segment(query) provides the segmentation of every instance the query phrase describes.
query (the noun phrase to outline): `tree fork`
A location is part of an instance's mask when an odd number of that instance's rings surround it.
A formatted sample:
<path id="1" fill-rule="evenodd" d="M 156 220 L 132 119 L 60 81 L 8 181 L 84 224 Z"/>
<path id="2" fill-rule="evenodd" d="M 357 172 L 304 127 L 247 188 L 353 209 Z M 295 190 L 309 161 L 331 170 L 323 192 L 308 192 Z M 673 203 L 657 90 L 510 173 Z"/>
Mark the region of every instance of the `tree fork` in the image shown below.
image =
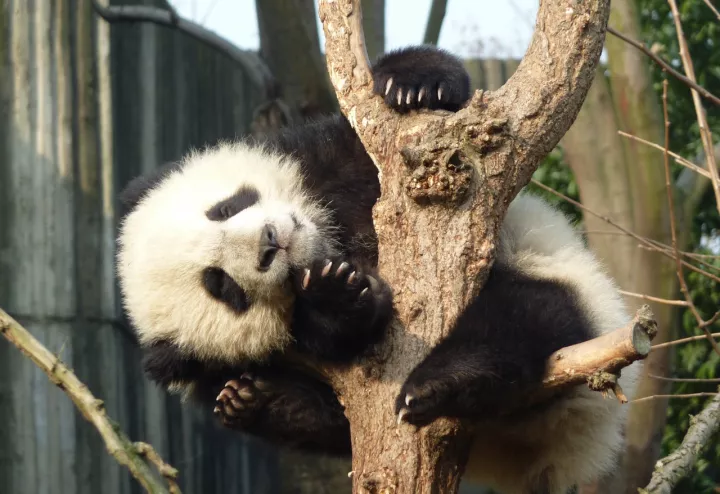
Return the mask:
<path id="1" fill-rule="evenodd" d="M 325 33 L 327 66 L 342 109 L 380 170 L 381 196 L 372 213 L 379 242 L 379 269 L 386 281 L 394 288 L 397 317 L 375 357 L 355 367 L 323 369 L 346 408 L 351 427 L 353 450 L 353 493 L 456 493 L 470 443 L 468 427 L 456 420 L 441 419 L 421 429 L 397 423 L 393 413 L 395 398 L 405 378 L 430 350 L 449 331 L 463 307 L 479 292 L 491 267 L 500 223 L 511 200 L 528 181 L 542 158 L 557 144 L 574 120 L 590 86 L 602 50 L 609 11 L 609 0 L 569 1 L 541 1 L 536 28 L 525 58 L 507 84 L 493 93 L 477 91 L 467 107 L 457 113 L 421 112 L 402 117 L 385 107 L 381 99 L 372 95 L 372 80 L 364 43 L 360 0 L 322 0 L 319 11 Z"/>

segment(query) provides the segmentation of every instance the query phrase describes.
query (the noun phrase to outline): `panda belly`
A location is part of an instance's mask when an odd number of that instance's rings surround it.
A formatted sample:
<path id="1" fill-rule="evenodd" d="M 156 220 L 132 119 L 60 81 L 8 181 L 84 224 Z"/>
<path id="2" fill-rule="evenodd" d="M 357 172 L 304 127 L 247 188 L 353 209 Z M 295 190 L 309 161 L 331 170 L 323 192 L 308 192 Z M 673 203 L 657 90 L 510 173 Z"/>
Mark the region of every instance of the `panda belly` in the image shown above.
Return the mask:
<path id="1" fill-rule="evenodd" d="M 604 398 L 602 394 L 580 387 L 541 411 L 519 420 L 478 425 L 467 464 L 464 478 L 493 488 L 504 494 L 565 494 L 575 485 L 593 481 L 613 467 L 622 444 L 622 425 L 626 409 L 613 397 Z"/>

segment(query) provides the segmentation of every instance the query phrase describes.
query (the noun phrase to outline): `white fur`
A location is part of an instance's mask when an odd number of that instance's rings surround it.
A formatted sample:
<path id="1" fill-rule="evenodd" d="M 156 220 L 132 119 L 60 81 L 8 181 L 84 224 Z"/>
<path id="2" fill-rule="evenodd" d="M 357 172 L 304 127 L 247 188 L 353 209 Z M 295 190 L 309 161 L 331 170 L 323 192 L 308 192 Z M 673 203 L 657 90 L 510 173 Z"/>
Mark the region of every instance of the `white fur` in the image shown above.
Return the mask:
<path id="1" fill-rule="evenodd" d="M 602 394 L 581 386 L 545 410 L 521 421 L 493 422 L 492 426 L 479 426 L 466 471 L 467 478 L 492 485 L 504 494 L 526 493 L 531 482 L 549 468 L 552 493 L 564 493 L 574 485 L 593 481 L 613 467 L 622 444 L 622 432 L 628 405 L 622 405 L 613 397 L 604 398 Z M 566 283 L 576 291 L 597 336 L 628 324 L 630 317 L 613 281 L 606 275 L 602 267 L 564 216 L 541 199 L 528 194 L 520 194 L 510 206 L 501 231 L 497 261 L 510 265 L 530 276 Z M 636 363 L 623 370 L 620 383 L 629 398 L 633 396 L 640 364 Z"/>
<path id="2" fill-rule="evenodd" d="M 327 213 L 303 192 L 299 165 L 290 158 L 238 143 L 221 145 L 208 151 L 192 153 L 187 157 L 179 170 L 172 173 L 144 197 L 123 222 L 119 239 L 118 271 L 126 308 L 142 343 L 165 338 L 201 356 L 237 361 L 240 356 L 260 360 L 273 350 L 282 348 L 291 341 L 288 327 L 293 298 L 286 282 L 290 268 L 306 265 L 314 259 L 333 252 L 326 230 Z M 202 270 L 212 266 L 222 268 L 246 291 L 252 302 L 247 313 L 239 315 L 209 295 L 202 283 Z M 212 206 L 235 193 L 241 186 L 253 186 L 260 193 L 260 202 L 225 221 L 211 221 L 204 214 Z M 261 272 L 256 269 L 261 229 L 268 223 L 276 227 L 280 244 L 288 247 L 279 251 L 269 271 Z M 294 231 L 291 213 L 301 222 L 302 228 Z"/>
<path id="3" fill-rule="evenodd" d="M 165 337 L 204 356 L 233 360 L 241 356 L 259 358 L 290 343 L 288 325 L 293 299 L 284 281 L 289 268 L 333 252 L 327 227 L 327 213 L 302 191 L 299 165 L 291 159 L 240 144 L 226 144 L 208 151 L 189 155 L 180 171 L 174 172 L 146 196 L 122 224 L 118 268 L 126 307 L 143 343 Z M 548 409 L 522 421 L 479 426 L 467 470 L 467 476 L 495 486 L 505 494 L 524 493 L 532 479 L 550 467 L 553 492 L 559 493 L 576 483 L 591 481 L 612 467 L 622 441 L 621 433 L 626 409 L 614 400 L 580 386 Z M 497 260 L 534 277 L 555 280 L 575 289 L 597 336 L 626 324 L 630 318 L 614 284 L 563 215 L 538 198 L 521 194 L 510 206 L 501 231 Z M 208 266 L 220 266 L 251 295 L 252 303 L 246 314 L 238 315 L 208 295 L 201 282 L 201 271 Z M 261 202 L 224 222 L 212 222 L 204 216 L 209 208 L 248 184 L 259 190 Z M 270 271 L 262 274 L 255 269 L 260 231 L 267 222 L 276 226 L 281 244 L 291 244 L 286 251 L 280 251 Z M 637 364 L 623 370 L 620 383 L 628 396 L 633 396 L 638 368 Z M 289 213 L 293 211 L 304 226 L 297 234 L 293 234 Z"/>

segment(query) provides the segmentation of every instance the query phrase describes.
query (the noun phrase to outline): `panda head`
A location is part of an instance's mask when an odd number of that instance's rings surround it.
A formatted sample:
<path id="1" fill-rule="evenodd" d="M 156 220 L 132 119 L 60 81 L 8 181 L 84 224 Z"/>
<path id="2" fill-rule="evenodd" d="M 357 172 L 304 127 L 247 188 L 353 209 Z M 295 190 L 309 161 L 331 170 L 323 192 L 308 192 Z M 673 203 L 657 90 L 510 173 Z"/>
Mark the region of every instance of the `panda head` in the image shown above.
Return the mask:
<path id="1" fill-rule="evenodd" d="M 191 154 L 181 163 L 150 183 L 145 179 L 130 185 L 126 197 L 130 210 L 122 222 L 118 242 L 117 266 L 124 305 L 142 344 L 169 343 L 196 357 L 234 362 L 243 359 L 261 359 L 274 350 L 282 348 L 292 340 L 288 330 L 293 298 L 289 279 L 293 270 L 334 253 L 327 211 L 305 193 L 299 165 L 289 157 L 243 144 L 224 144 L 216 148 Z"/>

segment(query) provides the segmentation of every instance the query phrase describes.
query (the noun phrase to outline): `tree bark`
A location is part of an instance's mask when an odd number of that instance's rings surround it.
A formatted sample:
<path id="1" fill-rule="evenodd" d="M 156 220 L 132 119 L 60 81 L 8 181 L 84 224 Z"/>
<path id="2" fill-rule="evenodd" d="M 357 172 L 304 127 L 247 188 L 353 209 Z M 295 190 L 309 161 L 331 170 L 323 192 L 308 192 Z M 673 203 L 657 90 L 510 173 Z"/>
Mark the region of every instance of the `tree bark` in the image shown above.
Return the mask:
<path id="1" fill-rule="evenodd" d="M 379 241 L 380 271 L 395 293 L 396 320 L 375 358 L 350 369 L 326 368 L 326 372 L 343 403 L 351 425 L 353 448 L 353 492 L 419 493 L 456 491 L 471 438 L 464 424 L 444 418 L 418 430 L 408 425 L 397 425 L 393 412 L 395 398 L 406 376 L 452 326 L 462 308 L 479 291 L 491 267 L 499 225 L 510 201 L 528 181 L 539 162 L 557 143 L 575 118 L 589 87 L 601 53 L 609 10 L 609 0 L 578 2 L 541 1 L 536 31 L 524 60 L 504 87 L 492 93 L 476 92 L 468 107 L 455 114 L 421 113 L 406 117 L 391 112 L 372 93 L 372 83 L 364 44 L 359 0 L 324 0 L 319 6 L 325 32 L 328 69 L 343 110 L 380 170 L 382 195 L 373 212 Z"/>

